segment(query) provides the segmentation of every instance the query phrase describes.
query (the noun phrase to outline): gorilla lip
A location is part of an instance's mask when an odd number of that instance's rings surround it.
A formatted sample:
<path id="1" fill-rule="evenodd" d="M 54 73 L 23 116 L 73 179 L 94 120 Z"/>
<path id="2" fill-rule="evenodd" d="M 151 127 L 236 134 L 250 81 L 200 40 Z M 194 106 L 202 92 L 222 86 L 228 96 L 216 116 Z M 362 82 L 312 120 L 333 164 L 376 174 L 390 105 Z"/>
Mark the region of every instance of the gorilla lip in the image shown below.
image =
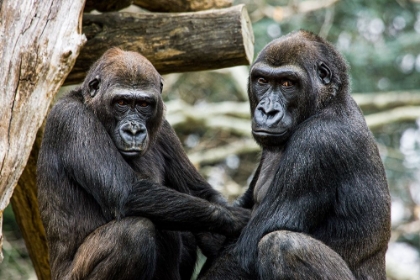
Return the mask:
<path id="1" fill-rule="evenodd" d="M 125 156 L 130 157 L 135 157 L 141 155 L 141 152 L 143 151 L 139 150 L 132 150 L 124 151 L 120 150 L 120 153 Z"/>
<path id="2" fill-rule="evenodd" d="M 253 134 L 260 136 L 282 136 L 286 134 L 287 130 L 286 130 L 282 132 L 277 133 L 264 130 L 252 130 Z"/>

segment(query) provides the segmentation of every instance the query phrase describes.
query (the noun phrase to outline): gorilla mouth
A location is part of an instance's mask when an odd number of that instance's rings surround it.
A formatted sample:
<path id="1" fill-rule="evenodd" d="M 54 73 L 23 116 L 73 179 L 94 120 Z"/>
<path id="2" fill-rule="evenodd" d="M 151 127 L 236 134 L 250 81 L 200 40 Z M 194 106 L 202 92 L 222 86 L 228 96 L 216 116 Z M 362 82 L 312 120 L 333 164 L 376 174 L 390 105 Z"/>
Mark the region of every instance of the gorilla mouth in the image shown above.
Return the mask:
<path id="1" fill-rule="evenodd" d="M 137 157 L 141 155 L 142 155 L 143 150 L 141 149 L 132 149 L 128 150 L 120 150 L 120 152 L 123 156 L 128 157 Z"/>
<path id="2" fill-rule="evenodd" d="M 279 137 L 285 135 L 287 132 L 287 130 L 286 130 L 279 132 L 274 132 L 266 130 L 253 130 L 253 134 L 257 136 L 264 137 Z"/>

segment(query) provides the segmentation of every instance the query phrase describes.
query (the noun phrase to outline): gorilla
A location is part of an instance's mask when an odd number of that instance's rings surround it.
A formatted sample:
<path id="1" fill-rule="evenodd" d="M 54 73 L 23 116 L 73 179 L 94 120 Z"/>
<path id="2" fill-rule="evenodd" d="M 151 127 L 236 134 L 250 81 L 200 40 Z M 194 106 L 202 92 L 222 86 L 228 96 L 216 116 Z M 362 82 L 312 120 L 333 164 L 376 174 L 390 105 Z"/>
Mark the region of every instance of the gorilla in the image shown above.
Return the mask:
<path id="1" fill-rule="evenodd" d="M 176 135 L 164 117 L 164 107 L 161 96 L 162 78 L 149 61 L 138 53 L 127 52 L 114 48 L 107 51 L 91 68 L 81 86 L 69 93 L 52 108 L 47 120 L 37 166 L 39 207 L 46 233 L 53 279 L 190 279 L 196 262 L 198 237 L 207 232 L 233 237 L 238 235 L 249 219 L 249 210 L 228 206 L 222 196 L 212 188 L 199 174 L 188 159 Z"/>
<path id="2" fill-rule="evenodd" d="M 248 190 L 236 201 L 237 205 L 252 211 L 250 220 L 238 238 L 230 238 L 216 257 L 208 260 L 200 275 L 200 279 L 220 280 L 225 279 L 341 279 L 386 279 L 385 268 L 385 255 L 390 235 L 390 197 L 383 165 L 373 137 L 367 126 L 361 111 L 350 95 L 347 64 L 331 44 L 309 32 L 301 30 L 272 41 L 260 53 L 250 69 L 248 90 L 251 110 L 253 136 L 262 149 L 261 160 Z"/>

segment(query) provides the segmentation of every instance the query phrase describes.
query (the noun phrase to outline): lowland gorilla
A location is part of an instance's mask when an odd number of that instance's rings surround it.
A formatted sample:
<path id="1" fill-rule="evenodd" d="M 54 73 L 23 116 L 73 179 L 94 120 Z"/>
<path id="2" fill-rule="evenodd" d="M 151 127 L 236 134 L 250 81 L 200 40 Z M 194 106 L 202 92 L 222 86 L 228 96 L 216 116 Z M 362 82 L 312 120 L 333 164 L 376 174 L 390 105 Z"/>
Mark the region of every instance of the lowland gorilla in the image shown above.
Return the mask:
<path id="1" fill-rule="evenodd" d="M 250 70 L 249 89 L 253 136 L 263 149 L 260 163 L 248 190 L 238 201 L 238 205 L 252 210 L 251 218 L 238 239 L 225 246 L 217 258 L 209 261 L 201 273 L 201 279 L 217 280 L 222 279 L 374 279 L 385 279 L 385 254 L 390 234 L 390 198 L 383 166 L 375 142 L 360 110 L 349 93 L 349 82 L 346 63 L 333 46 L 314 34 L 304 31 L 299 31 L 273 41 L 262 50 Z"/>
<path id="2" fill-rule="evenodd" d="M 225 200 L 206 183 L 188 160 L 176 135 L 163 116 L 164 108 L 161 96 L 162 84 L 160 76 L 150 62 L 138 53 L 125 52 L 115 48 L 108 51 L 93 65 L 81 87 L 71 92 L 55 105 L 48 117 L 38 163 L 38 194 L 41 216 L 46 230 L 53 279 L 190 279 L 196 261 L 196 247 L 195 238 L 190 232 L 208 231 L 228 236 L 237 236 L 249 218 L 249 210 L 225 206 Z"/>

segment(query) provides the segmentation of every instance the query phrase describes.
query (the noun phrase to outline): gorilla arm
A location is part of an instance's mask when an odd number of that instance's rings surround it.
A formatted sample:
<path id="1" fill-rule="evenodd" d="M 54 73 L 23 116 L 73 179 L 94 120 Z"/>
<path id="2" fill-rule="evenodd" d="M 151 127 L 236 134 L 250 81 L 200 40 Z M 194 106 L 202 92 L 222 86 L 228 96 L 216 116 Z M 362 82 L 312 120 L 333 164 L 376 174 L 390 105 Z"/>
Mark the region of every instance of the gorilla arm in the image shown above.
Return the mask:
<path id="1" fill-rule="evenodd" d="M 224 206 L 217 204 L 210 203 L 204 199 L 193 197 L 159 185 L 150 181 L 142 180 L 134 186 L 126 205 L 126 215 L 137 215 L 149 218 L 161 229 L 174 230 L 185 230 L 194 232 L 209 231 L 230 236 L 238 235 L 249 219 L 248 213 L 239 208 Z"/>
<path id="2" fill-rule="evenodd" d="M 160 151 L 164 158 L 166 179 L 165 180 L 170 187 L 179 191 L 185 193 L 216 203 L 223 205 L 227 203 L 224 197 L 218 192 L 213 189 L 203 178 L 189 160 L 175 132 L 166 120 L 164 120 L 157 140 L 157 146 L 161 148 Z"/>
<path id="3" fill-rule="evenodd" d="M 254 189 L 260 175 L 261 166 L 261 162 L 260 162 L 257 169 L 256 170 L 252 180 L 248 188 L 243 195 L 240 196 L 234 203 L 235 206 L 241 207 L 247 209 L 252 209 L 252 208 L 254 204 L 254 199 L 253 197 Z"/>

